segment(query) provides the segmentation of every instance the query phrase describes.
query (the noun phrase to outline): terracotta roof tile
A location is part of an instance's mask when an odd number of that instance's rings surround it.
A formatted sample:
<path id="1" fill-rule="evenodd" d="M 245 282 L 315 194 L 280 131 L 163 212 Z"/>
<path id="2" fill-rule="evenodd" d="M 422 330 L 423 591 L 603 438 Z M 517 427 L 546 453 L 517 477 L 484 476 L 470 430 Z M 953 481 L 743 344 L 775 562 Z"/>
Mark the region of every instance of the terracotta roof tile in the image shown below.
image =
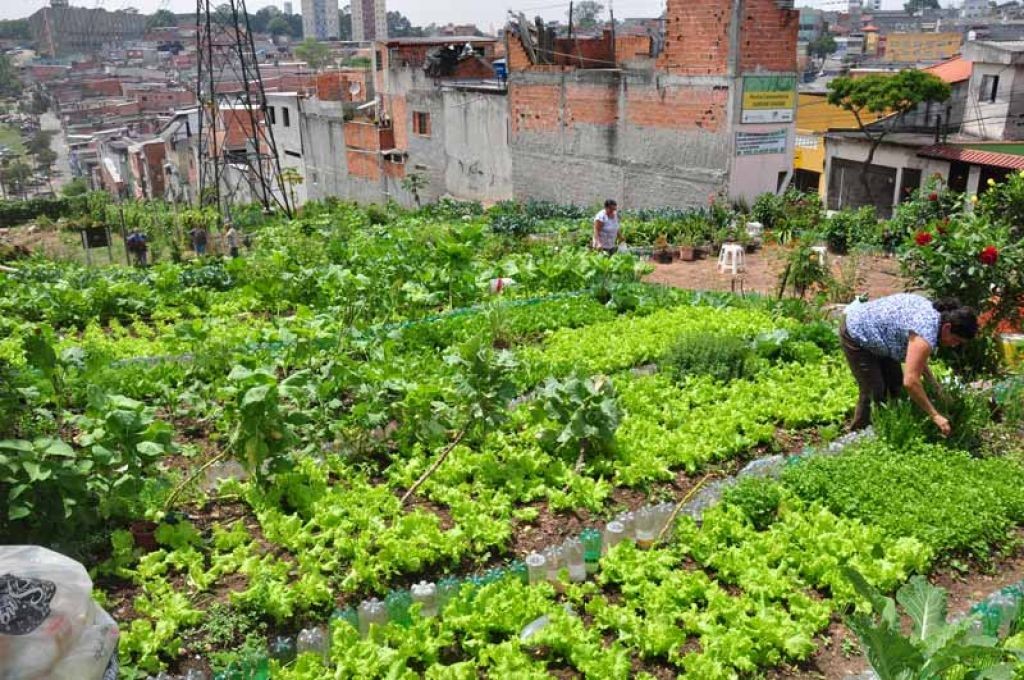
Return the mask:
<path id="1" fill-rule="evenodd" d="M 972 62 L 966 60 L 961 57 L 956 57 L 922 70 L 936 76 L 946 82 L 951 84 L 965 81 L 970 79 L 972 70 Z"/>
<path id="2" fill-rule="evenodd" d="M 991 152 L 939 144 L 924 148 L 919 151 L 918 155 L 924 157 L 963 162 L 974 165 L 985 165 L 1015 170 L 1024 170 L 1024 156 L 1005 153 Z"/>

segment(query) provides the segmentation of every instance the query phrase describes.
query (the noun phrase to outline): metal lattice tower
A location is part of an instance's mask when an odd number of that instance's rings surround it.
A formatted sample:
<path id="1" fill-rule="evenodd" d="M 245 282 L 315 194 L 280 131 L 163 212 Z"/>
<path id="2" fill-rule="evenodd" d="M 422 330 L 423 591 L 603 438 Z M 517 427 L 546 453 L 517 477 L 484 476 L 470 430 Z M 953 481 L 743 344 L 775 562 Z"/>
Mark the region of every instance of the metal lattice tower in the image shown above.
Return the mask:
<path id="1" fill-rule="evenodd" d="M 241 202 L 258 202 L 267 210 L 280 209 L 290 216 L 291 208 L 282 178 L 272 126 L 268 120 L 265 93 L 244 0 L 197 0 L 196 22 L 198 55 L 196 92 L 199 105 L 199 204 L 218 206 L 222 215 L 230 215 L 233 206 Z"/>

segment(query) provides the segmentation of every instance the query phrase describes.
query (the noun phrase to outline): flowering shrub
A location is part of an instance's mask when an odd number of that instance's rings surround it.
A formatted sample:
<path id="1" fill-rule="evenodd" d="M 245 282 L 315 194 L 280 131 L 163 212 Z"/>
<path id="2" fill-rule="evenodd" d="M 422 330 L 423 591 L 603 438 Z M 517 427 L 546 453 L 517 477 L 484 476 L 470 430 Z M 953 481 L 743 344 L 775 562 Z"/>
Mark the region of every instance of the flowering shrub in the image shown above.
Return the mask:
<path id="1" fill-rule="evenodd" d="M 897 206 L 893 217 L 882 230 L 881 245 L 886 252 L 893 252 L 912 235 L 917 235 L 930 225 L 945 222 L 962 212 L 964 201 L 963 195 L 948 189 L 939 179 L 933 177 L 927 181 L 925 185 L 915 193 L 912 199 Z"/>
<path id="2" fill-rule="evenodd" d="M 1009 227 L 1011 235 L 1016 241 L 1024 237 L 1024 171 L 1009 175 L 1003 183 L 993 183 L 987 191 L 979 197 L 976 203 L 976 213 L 992 221 L 1002 223 Z"/>
<path id="3" fill-rule="evenodd" d="M 955 297 L 983 312 L 989 312 L 997 322 L 1016 316 L 1024 298 L 1024 248 L 1018 239 L 1012 238 L 1010 228 L 980 215 L 974 214 L 937 220 L 919 229 L 912 238 L 906 240 L 901 257 L 904 271 L 916 286 L 923 288 L 935 297 Z"/>

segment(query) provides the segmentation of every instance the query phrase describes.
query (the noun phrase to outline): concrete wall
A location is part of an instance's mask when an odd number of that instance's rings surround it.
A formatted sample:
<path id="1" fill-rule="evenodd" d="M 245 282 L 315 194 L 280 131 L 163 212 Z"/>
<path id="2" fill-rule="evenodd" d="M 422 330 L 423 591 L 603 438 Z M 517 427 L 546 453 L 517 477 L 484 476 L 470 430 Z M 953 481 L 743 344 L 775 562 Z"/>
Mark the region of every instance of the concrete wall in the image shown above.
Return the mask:
<path id="1" fill-rule="evenodd" d="M 1024 112 L 1024 103 L 1019 96 L 1014 94 L 1024 87 L 1024 65 L 974 62 L 967 98 L 967 104 L 964 114 L 963 133 L 990 140 L 1009 140 L 1024 139 L 1024 124 L 1021 117 Z M 983 77 L 987 75 L 999 77 L 995 102 L 980 99 Z"/>
<path id="2" fill-rule="evenodd" d="M 271 127 L 277 149 L 278 160 L 281 170 L 292 169 L 302 178 L 302 182 L 290 185 L 286 183 L 285 187 L 289 202 L 294 202 L 296 208 L 307 202 L 307 182 L 302 131 L 302 101 L 296 94 L 284 93 L 267 93 L 266 97 L 268 107 L 273 107 L 275 112 Z M 284 126 L 283 108 L 288 110 L 290 126 Z"/>
<path id="3" fill-rule="evenodd" d="M 484 93 L 472 91 L 446 90 L 443 96 L 443 121 L 446 165 L 444 179 L 446 192 L 460 199 L 495 202 L 512 198 L 512 159 L 508 143 L 508 100 L 504 93 Z"/>
<path id="4" fill-rule="evenodd" d="M 905 146 L 886 143 L 878 147 L 872 166 L 895 169 L 895 179 L 890 197 L 872 196 L 880 204 L 887 201 L 887 210 L 879 209 L 883 216 L 888 216 L 892 208 L 900 202 L 899 190 L 903 183 L 903 172 L 905 168 L 920 169 L 922 185 L 930 176 L 937 174 L 948 179 L 950 170 L 950 162 L 941 160 L 918 157 L 919 147 Z M 848 204 L 838 196 L 831 195 L 833 165 L 836 158 L 861 163 L 866 159 L 871 145 L 863 140 L 826 137 L 825 184 L 827 189 L 826 205 L 833 209 L 861 207 L 862 203 Z M 859 191 L 859 176 L 848 172 L 844 182 L 853 185 Z"/>

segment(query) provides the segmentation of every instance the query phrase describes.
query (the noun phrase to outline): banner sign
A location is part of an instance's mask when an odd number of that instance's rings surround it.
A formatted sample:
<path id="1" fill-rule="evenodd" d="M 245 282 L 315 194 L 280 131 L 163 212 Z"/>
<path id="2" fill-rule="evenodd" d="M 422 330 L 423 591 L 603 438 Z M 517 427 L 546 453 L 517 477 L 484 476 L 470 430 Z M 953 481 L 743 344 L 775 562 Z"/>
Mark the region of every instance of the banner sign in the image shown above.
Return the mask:
<path id="1" fill-rule="evenodd" d="M 743 77 L 743 97 L 741 123 L 762 123 L 793 122 L 796 103 L 796 76 L 776 76 L 748 75 Z"/>
<path id="2" fill-rule="evenodd" d="M 736 156 L 741 156 L 774 154 L 785 154 L 787 145 L 787 129 L 781 129 L 776 131 L 766 132 L 736 132 L 735 139 Z"/>

